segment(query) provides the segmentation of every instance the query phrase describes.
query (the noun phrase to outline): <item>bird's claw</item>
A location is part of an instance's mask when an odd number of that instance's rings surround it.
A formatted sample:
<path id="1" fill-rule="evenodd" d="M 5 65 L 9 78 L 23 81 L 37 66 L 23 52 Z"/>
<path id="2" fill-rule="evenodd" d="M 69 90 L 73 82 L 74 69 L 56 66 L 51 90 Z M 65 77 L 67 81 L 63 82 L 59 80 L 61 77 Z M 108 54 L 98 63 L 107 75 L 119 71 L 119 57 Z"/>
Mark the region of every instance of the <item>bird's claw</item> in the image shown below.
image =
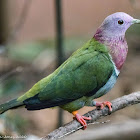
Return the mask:
<path id="1" fill-rule="evenodd" d="M 108 101 L 104 101 L 106 102 L 96 102 L 96 105 L 94 105 L 98 108 L 96 109 L 103 109 L 106 105 L 108 107 L 110 112 L 112 112 L 112 103 Z"/>
<path id="2" fill-rule="evenodd" d="M 85 120 L 91 120 L 91 117 L 82 116 L 78 114 L 76 114 L 75 117 L 80 124 L 82 125 L 84 130 L 87 128 L 87 124 Z"/>

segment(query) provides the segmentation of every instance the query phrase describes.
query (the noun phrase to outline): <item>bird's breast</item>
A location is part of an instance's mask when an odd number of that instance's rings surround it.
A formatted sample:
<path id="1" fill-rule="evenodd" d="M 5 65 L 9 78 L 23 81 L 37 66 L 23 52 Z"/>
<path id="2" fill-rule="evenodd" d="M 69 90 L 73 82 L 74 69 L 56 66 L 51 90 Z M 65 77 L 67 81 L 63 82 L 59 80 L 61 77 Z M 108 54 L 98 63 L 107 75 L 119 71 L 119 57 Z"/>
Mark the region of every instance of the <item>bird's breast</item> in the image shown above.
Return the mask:
<path id="1" fill-rule="evenodd" d="M 95 93 L 92 97 L 93 99 L 98 98 L 102 96 L 111 90 L 115 84 L 118 77 L 119 73 L 117 73 L 117 72 L 114 68 L 114 70 L 111 76 L 105 85 L 99 89 L 96 93 L 96 95 Z"/>
<path id="2" fill-rule="evenodd" d="M 125 61 L 127 56 L 128 48 L 126 40 L 125 39 L 123 40 L 115 41 L 111 43 L 111 41 L 108 45 L 110 52 L 110 53 L 112 57 L 112 59 L 114 63 L 118 70 L 120 70 L 122 67 Z"/>

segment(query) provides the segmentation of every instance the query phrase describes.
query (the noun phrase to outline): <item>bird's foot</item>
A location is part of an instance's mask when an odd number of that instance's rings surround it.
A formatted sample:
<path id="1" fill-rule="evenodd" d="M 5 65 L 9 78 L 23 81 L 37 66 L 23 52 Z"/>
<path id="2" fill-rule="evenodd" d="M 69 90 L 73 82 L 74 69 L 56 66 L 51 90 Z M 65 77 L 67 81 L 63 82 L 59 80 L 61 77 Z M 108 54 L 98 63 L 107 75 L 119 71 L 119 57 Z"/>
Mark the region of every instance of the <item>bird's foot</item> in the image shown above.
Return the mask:
<path id="1" fill-rule="evenodd" d="M 84 130 L 87 128 L 87 124 L 85 120 L 91 120 L 91 117 L 87 117 L 79 115 L 77 112 L 78 111 L 76 111 L 72 112 L 72 113 L 80 124 L 82 125 Z"/>
<path id="2" fill-rule="evenodd" d="M 103 109 L 106 105 L 108 107 L 110 112 L 112 112 L 112 103 L 108 101 L 104 101 L 106 102 L 96 102 L 96 105 L 94 105 L 98 108 L 97 109 L 99 108 L 100 109 Z"/>

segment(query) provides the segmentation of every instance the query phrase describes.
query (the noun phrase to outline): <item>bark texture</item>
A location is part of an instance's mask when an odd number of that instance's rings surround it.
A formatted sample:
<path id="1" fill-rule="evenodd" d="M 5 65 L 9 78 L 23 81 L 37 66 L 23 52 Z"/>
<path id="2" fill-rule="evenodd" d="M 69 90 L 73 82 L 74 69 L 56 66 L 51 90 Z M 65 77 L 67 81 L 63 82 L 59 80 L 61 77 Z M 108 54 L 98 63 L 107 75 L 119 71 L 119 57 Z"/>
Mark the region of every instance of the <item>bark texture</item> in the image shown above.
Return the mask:
<path id="1" fill-rule="evenodd" d="M 42 140 L 47 140 L 58 139 L 63 137 L 67 135 L 77 131 L 82 128 L 80 123 L 78 121 L 74 120 L 69 123 L 64 125 L 65 126 L 60 127 L 57 129 L 53 131 L 46 136 L 41 139 Z M 113 113 L 128 106 L 140 103 L 140 91 L 137 92 L 133 93 L 132 93 L 128 95 L 124 96 L 123 96 L 112 101 L 111 100 L 112 106 L 112 113 Z M 83 115 L 86 116 L 90 116 L 92 119 L 89 121 L 87 121 L 87 125 L 88 124 L 92 123 L 101 118 L 105 116 L 110 115 L 110 113 L 107 107 L 103 108 L 105 109 L 99 110 L 95 109 Z"/>

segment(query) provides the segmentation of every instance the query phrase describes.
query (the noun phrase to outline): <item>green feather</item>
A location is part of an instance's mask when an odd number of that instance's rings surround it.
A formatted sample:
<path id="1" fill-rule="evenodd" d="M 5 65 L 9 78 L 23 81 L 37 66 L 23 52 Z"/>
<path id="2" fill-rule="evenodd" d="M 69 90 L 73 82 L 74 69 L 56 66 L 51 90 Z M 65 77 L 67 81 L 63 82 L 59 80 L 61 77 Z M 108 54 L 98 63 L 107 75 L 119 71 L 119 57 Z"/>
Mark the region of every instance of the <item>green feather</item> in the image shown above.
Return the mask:
<path id="1" fill-rule="evenodd" d="M 36 101 L 33 97 L 37 96 L 39 100 L 43 102 L 44 101 L 49 102 L 49 104 L 52 104 L 51 107 L 58 105 L 58 106 L 61 105 L 61 107 L 69 111 L 70 110 L 76 109 L 78 105 L 78 102 L 75 104 L 74 100 L 79 100 L 81 99 L 86 101 L 86 96 L 89 92 L 102 87 L 107 81 L 114 68 L 112 63 L 108 52 L 107 47 L 97 41 L 93 38 L 87 42 L 84 46 L 73 53 L 71 57 L 66 60 L 63 64 L 50 75 L 40 81 L 33 86 L 30 90 L 20 97 L 17 100 L 21 102 L 32 99 L 31 106 L 35 106 Z M 69 101 L 73 101 L 68 106 Z M 65 105 L 62 104 L 64 103 Z M 69 109 L 72 108 L 74 109 Z"/>

